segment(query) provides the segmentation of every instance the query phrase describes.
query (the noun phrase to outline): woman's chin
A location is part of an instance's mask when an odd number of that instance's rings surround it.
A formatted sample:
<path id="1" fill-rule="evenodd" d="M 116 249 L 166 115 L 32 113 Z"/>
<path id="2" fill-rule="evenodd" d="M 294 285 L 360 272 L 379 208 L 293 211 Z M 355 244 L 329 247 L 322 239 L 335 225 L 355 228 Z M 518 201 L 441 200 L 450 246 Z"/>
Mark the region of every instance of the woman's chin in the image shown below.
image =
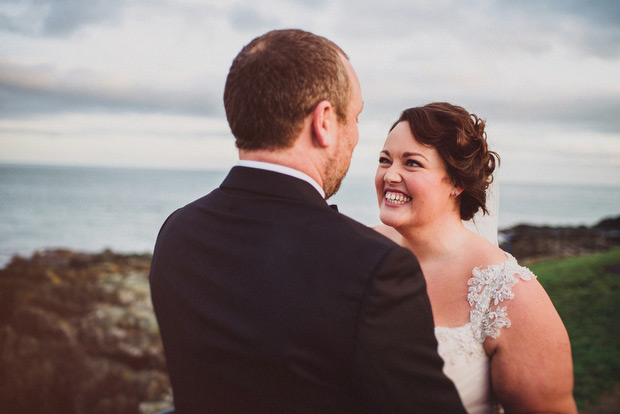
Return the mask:
<path id="1" fill-rule="evenodd" d="M 382 223 L 388 226 L 396 228 L 403 224 L 404 219 L 399 214 L 395 214 L 395 212 L 391 211 L 384 211 L 383 208 L 380 212 L 380 216 L 379 216 Z"/>

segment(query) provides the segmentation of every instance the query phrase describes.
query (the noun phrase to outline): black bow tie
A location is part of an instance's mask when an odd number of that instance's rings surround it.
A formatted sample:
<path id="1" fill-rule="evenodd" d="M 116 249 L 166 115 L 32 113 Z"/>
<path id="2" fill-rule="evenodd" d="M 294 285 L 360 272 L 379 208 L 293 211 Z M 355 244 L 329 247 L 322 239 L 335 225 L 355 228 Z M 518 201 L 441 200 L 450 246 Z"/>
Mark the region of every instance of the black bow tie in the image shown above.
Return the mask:
<path id="1" fill-rule="evenodd" d="M 338 208 L 336 204 L 333 204 L 329 205 L 330 208 L 338 212 Z"/>

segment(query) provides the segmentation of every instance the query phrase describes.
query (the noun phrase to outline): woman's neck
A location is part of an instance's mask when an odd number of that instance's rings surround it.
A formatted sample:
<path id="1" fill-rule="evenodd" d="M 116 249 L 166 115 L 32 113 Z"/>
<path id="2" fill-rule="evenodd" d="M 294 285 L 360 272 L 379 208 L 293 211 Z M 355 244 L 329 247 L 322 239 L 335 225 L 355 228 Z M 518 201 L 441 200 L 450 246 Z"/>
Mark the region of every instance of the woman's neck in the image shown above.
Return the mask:
<path id="1" fill-rule="evenodd" d="M 422 226 L 401 227 L 397 229 L 403 238 L 403 245 L 411 250 L 422 264 L 430 260 L 436 260 L 451 254 L 466 243 L 470 233 L 465 227 L 459 217 L 447 217 Z"/>

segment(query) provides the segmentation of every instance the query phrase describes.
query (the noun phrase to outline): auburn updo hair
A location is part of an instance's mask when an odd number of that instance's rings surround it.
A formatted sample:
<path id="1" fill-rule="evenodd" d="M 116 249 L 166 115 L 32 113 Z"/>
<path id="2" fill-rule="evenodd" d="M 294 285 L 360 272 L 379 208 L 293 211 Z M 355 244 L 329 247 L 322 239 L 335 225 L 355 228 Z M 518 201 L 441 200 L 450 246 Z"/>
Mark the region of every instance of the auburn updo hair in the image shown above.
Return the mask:
<path id="1" fill-rule="evenodd" d="M 485 128 L 485 122 L 477 116 L 468 112 L 462 107 L 443 102 L 439 102 L 404 110 L 399 119 L 395 122 L 390 131 L 400 122 L 407 121 L 414 137 L 419 143 L 435 148 L 445 163 L 448 175 L 453 185 L 464 190 L 458 195 L 461 220 L 470 220 L 481 208 L 484 214 L 488 213 L 486 206 L 486 191 L 493 180 L 493 172 L 500 162 L 500 158 L 497 153 L 488 149 Z"/>

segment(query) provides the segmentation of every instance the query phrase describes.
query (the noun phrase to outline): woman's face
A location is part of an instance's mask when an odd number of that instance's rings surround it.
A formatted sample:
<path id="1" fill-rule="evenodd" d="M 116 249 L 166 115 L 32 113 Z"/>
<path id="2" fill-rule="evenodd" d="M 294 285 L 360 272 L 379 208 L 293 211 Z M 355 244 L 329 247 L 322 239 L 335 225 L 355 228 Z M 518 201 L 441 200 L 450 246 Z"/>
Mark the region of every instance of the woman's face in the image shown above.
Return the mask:
<path id="1" fill-rule="evenodd" d="M 455 189 L 449 180 L 444 162 L 435 148 L 423 145 L 416 141 L 407 122 L 402 121 L 389 133 L 383 149 L 380 154 L 379 163 L 376 174 L 375 183 L 379 204 L 381 221 L 385 224 L 395 228 L 425 225 L 444 218 L 446 214 L 458 213 L 455 198 L 450 196 Z"/>

